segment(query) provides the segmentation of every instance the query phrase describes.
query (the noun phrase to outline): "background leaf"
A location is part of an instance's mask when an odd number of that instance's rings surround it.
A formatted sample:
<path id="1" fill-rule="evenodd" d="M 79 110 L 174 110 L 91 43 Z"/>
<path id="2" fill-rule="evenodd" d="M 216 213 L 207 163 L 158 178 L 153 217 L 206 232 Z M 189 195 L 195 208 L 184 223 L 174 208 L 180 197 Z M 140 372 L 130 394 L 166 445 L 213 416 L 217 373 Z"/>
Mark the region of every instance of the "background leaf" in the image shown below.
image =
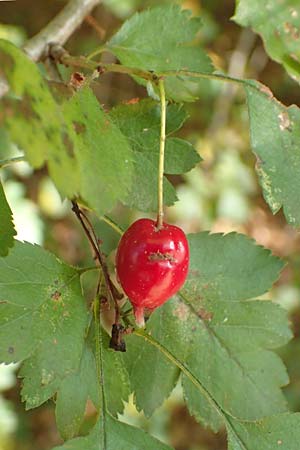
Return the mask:
<path id="1" fill-rule="evenodd" d="M 294 226 L 300 226 L 300 204 L 299 200 L 300 188 L 300 147 L 299 143 L 300 133 L 300 112 L 298 107 L 294 105 L 287 108 L 274 98 L 271 92 L 264 86 L 257 82 L 252 82 L 246 86 L 250 123 L 251 145 L 257 159 L 256 169 L 265 199 L 274 215 L 282 207 L 288 223 Z"/>
<path id="2" fill-rule="evenodd" d="M 8 254 L 9 250 L 14 244 L 14 237 L 16 234 L 14 227 L 11 210 L 5 196 L 5 195 L 1 182 L 0 185 L 0 256 L 5 256 Z"/>
<path id="3" fill-rule="evenodd" d="M 191 17 L 191 11 L 183 10 L 177 5 L 165 5 L 134 14 L 130 19 L 126 21 L 120 29 L 110 40 L 106 45 L 108 49 L 118 57 L 122 64 L 130 67 L 157 72 L 187 70 L 198 72 L 212 73 L 213 67 L 209 58 L 199 45 L 193 45 L 197 34 L 202 25 L 200 17 Z M 177 101 L 193 101 L 197 96 L 197 80 L 191 77 L 173 76 L 167 78 L 165 82 L 167 97 Z"/>
<path id="4" fill-rule="evenodd" d="M 280 2 L 271 0 L 264 2 L 258 0 L 254 0 L 250 2 L 246 0 L 236 0 L 237 4 L 235 14 L 233 18 L 237 23 L 245 27 L 249 26 L 262 37 L 267 52 L 272 59 L 282 64 L 294 80 L 300 82 L 300 60 L 299 39 L 300 17 L 299 3 L 294 0 L 287 0 Z"/>
<path id="5" fill-rule="evenodd" d="M 19 49 L 9 42 L 0 39 L 0 53 L 1 65 L 0 74 L 7 79 L 14 97 L 3 99 L 1 107 L 4 113 L 5 124 L 9 133 L 11 140 L 23 150 L 28 161 L 34 168 L 40 168 L 43 164 L 48 163 L 50 173 L 55 183 L 62 194 L 71 197 L 79 190 L 79 174 L 78 165 L 73 154 L 73 146 L 68 137 L 68 127 L 43 78 L 37 66 Z M 66 183 L 66 173 L 69 177 Z"/>
<path id="6" fill-rule="evenodd" d="M 25 54 L 8 42 L 0 40 L 0 55 L 5 64 L 2 71 L 9 82 L 12 92 L 19 98 L 5 98 L 3 102 L 5 124 L 13 141 L 24 150 L 27 160 L 34 168 L 38 168 L 47 162 L 50 175 L 63 196 L 69 197 L 80 196 L 100 215 L 111 209 L 118 200 L 125 198 L 132 182 L 133 155 L 126 139 L 104 112 L 90 89 L 86 86 L 72 95 L 66 88 L 58 96 L 60 104 L 56 103 L 46 83 L 35 64 L 29 60 Z"/>

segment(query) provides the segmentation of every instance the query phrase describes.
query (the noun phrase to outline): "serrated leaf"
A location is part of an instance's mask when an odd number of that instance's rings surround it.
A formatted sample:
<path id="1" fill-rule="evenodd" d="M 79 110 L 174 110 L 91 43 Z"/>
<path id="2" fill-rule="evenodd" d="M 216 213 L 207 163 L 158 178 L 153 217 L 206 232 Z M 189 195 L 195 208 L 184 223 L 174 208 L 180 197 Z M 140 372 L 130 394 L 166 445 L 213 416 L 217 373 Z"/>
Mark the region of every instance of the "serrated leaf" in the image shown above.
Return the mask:
<path id="1" fill-rule="evenodd" d="M 273 283 L 277 280 L 284 265 L 280 259 L 271 255 L 270 251 L 260 246 L 255 245 L 254 241 L 244 235 L 236 233 L 230 233 L 226 235 L 204 232 L 189 236 L 189 243 L 191 251 L 190 271 L 183 292 L 194 291 L 193 304 L 208 307 L 214 303 L 218 308 L 220 302 L 225 301 L 246 300 L 263 294 L 270 289 Z"/>
<path id="2" fill-rule="evenodd" d="M 111 111 L 110 116 L 123 133 L 127 138 L 135 154 L 135 162 L 134 179 L 131 191 L 124 202 L 131 207 L 147 211 L 154 211 L 157 207 L 157 171 L 159 155 L 160 129 L 160 105 L 156 102 L 152 100 L 144 100 L 135 104 L 118 106 Z M 165 158 L 165 173 L 169 174 L 179 174 L 191 170 L 201 159 L 196 151 L 191 144 L 181 139 L 170 137 L 170 135 L 180 127 L 186 118 L 186 114 L 181 107 L 174 105 L 167 106 L 167 134 Z M 164 180 L 164 202 L 167 206 L 173 204 L 176 199 L 176 195 L 175 190 L 166 178 Z"/>
<path id="3" fill-rule="evenodd" d="M 281 2 L 270 0 L 263 2 L 259 0 L 253 0 L 250 2 L 246 0 L 236 0 L 237 4 L 235 14 L 233 18 L 236 22 L 245 27 L 250 27 L 262 37 L 267 52 L 272 59 L 282 64 L 293 79 L 300 82 L 300 55 L 299 44 L 300 12 L 299 4 L 297 0 L 285 0 Z"/>
<path id="4" fill-rule="evenodd" d="M 74 141 L 76 150 L 76 155 L 79 165 L 81 183 L 81 187 L 80 191 L 83 197 L 96 212 L 100 215 L 112 208 L 116 201 L 125 198 L 132 179 L 133 156 L 127 141 L 120 131 L 109 119 L 101 108 L 96 98 L 92 92 L 88 87 L 84 87 L 71 97 L 63 106 L 64 117 L 73 124 L 72 140 Z"/>
<path id="5" fill-rule="evenodd" d="M 185 173 L 189 171 L 199 163 L 202 159 L 192 145 L 187 141 L 182 139 L 176 138 L 170 138 L 166 139 L 165 160 L 165 174 L 180 174 Z"/>
<path id="6" fill-rule="evenodd" d="M 63 439 L 70 439 L 77 435 L 83 422 L 85 413 L 86 405 L 88 398 L 92 399 L 96 407 L 99 408 L 97 384 L 96 366 L 94 356 L 92 350 L 86 345 L 85 345 L 78 371 L 75 372 L 64 378 L 64 379 L 60 385 L 56 398 L 56 420 L 58 429 Z"/>
<path id="7" fill-rule="evenodd" d="M 92 325 L 89 335 L 86 340 L 79 368 L 77 372 L 71 374 L 63 380 L 58 391 L 56 401 L 56 418 L 58 428 L 63 439 L 70 439 L 78 435 L 84 419 L 86 403 L 89 398 L 92 401 L 96 409 L 101 412 L 101 401 L 99 389 L 100 380 L 98 380 L 96 364 L 94 327 Z M 128 400 L 130 390 L 128 374 L 124 365 L 122 353 L 109 349 L 109 337 L 106 333 L 102 332 L 102 347 L 101 351 L 104 377 L 103 388 L 105 392 L 106 404 L 107 409 L 110 414 L 117 417 L 117 413 L 122 413 L 124 409 L 124 401 Z"/>
<path id="8" fill-rule="evenodd" d="M 1 182 L 0 184 L 0 256 L 5 256 L 8 254 L 9 250 L 14 244 L 14 237 L 16 233 L 13 222 L 12 213 L 9 205 L 6 199 L 4 191 Z"/>
<path id="9" fill-rule="evenodd" d="M 207 232 L 189 236 L 191 256 L 189 277 L 181 293 L 182 300 L 175 298 L 169 301 L 161 308 L 155 311 L 147 324 L 149 335 L 143 337 L 181 370 L 185 398 L 190 411 L 197 419 L 216 430 L 231 416 L 243 420 L 254 420 L 278 412 L 286 411 L 286 403 L 279 387 L 289 381 L 284 366 L 278 357 L 268 350 L 282 345 L 289 340 L 291 336 L 285 311 L 269 302 L 250 300 L 254 296 L 266 291 L 277 278 L 282 263 L 263 248 L 255 245 L 253 241 L 242 235 L 234 234 L 224 235 L 209 235 Z M 163 315 L 162 335 L 158 337 L 157 330 L 152 328 L 152 321 L 157 321 L 156 315 Z M 144 390 L 152 389 L 148 382 Z M 241 287 L 243 282 L 245 286 L 245 293 Z"/>
<path id="10" fill-rule="evenodd" d="M 135 402 L 136 406 L 139 411 L 143 410 L 147 417 L 151 416 L 153 413 L 171 393 L 177 382 L 179 375 L 179 369 L 163 357 L 158 349 L 146 342 L 142 342 L 140 338 L 134 335 L 126 337 L 127 347 L 127 351 L 124 355 L 124 359 L 128 372 L 132 389 L 135 395 Z M 175 345 L 177 346 L 177 334 L 176 323 L 169 312 L 169 304 L 165 308 L 160 310 L 160 313 L 153 315 L 147 326 L 147 330 L 155 339 L 163 344 L 165 339 L 170 340 L 170 336 L 173 336 Z"/>
<path id="11" fill-rule="evenodd" d="M 88 436 L 77 438 L 67 442 L 62 446 L 56 447 L 52 450 L 117 450 L 167 450 L 171 450 L 171 448 L 139 429 L 118 421 L 113 418 L 108 414 L 106 414 L 103 421 L 99 420 L 97 424 Z"/>
<path id="12" fill-rule="evenodd" d="M 200 340 L 206 347 L 206 356 L 201 354 L 198 349 L 196 358 L 190 353 L 190 363 L 197 371 L 197 359 L 206 358 L 207 377 L 212 389 L 217 388 L 213 399 L 217 395 L 218 387 L 222 386 L 221 400 L 221 409 L 226 404 L 225 411 L 234 416 L 249 420 L 285 410 L 286 405 L 279 387 L 287 383 L 288 379 L 284 366 L 276 356 L 264 350 L 279 347 L 289 340 L 291 336 L 286 315 L 283 310 L 269 302 L 253 301 L 253 297 L 264 293 L 272 286 L 284 264 L 267 250 L 257 246 L 246 236 L 231 233 L 227 235 L 201 233 L 189 236 L 191 252 L 190 271 L 188 279 L 182 291 L 183 297 L 205 324 L 203 329 L 198 325 L 194 324 L 201 334 Z M 197 394 L 194 386 L 185 378 L 184 387 L 191 412 L 200 418 L 202 410 L 197 404 Z M 270 366 L 267 370 L 268 378 L 262 368 L 256 371 L 256 361 L 268 361 Z M 239 412 L 238 403 L 247 391 L 252 404 L 247 406 L 247 398 L 240 402 L 243 406 Z M 211 409 L 206 406 L 214 429 L 218 428 L 218 421 L 214 421 Z M 235 389 L 236 396 L 225 389 L 234 386 L 244 385 L 242 390 Z M 209 354 L 214 354 L 213 360 L 209 361 Z M 216 375 L 222 372 L 220 381 Z M 275 370 L 270 373 L 271 365 Z M 240 376 L 245 380 L 237 381 Z M 230 403 L 232 410 L 227 409 Z M 234 383 L 232 377 L 237 377 Z"/>
<path id="13" fill-rule="evenodd" d="M 51 397 L 58 388 L 63 378 L 77 369 L 79 365 L 82 351 L 85 328 L 87 324 L 87 312 L 81 292 L 78 272 L 73 268 L 62 263 L 53 255 L 37 246 L 17 241 L 9 256 L 0 260 L 0 360 L 7 363 L 18 361 L 24 361 L 20 374 L 24 379 L 22 394 L 28 408 L 36 407 Z"/>
<path id="14" fill-rule="evenodd" d="M 227 425 L 228 435 L 228 450 L 272 450 L 276 449 L 289 450 L 299 450 L 300 431 L 300 413 L 290 414 L 292 413 L 286 413 L 268 417 L 256 422 L 239 422 L 233 419 L 229 420 Z"/>
<path id="15" fill-rule="evenodd" d="M 4 113 L 5 123 L 11 139 L 23 150 L 28 161 L 33 167 L 38 168 L 47 162 L 51 176 L 62 194 L 71 197 L 79 191 L 79 174 L 77 162 L 74 158 L 73 145 L 68 136 L 69 128 L 51 94 L 37 66 L 19 49 L 9 42 L 0 39 L 0 52 L 1 66 L 0 73 L 7 79 L 14 97 L 2 99 L 2 108 Z M 66 173 L 69 177 L 66 183 Z"/>
<path id="16" fill-rule="evenodd" d="M 135 208 L 142 211 L 156 211 L 157 207 L 157 181 L 154 185 L 154 180 L 157 180 L 157 169 L 151 163 L 148 158 L 141 153 L 136 153 L 135 159 L 134 172 L 132 184 L 133 188 L 129 196 L 124 199 L 124 204 L 131 208 Z M 165 177 L 164 182 L 164 193 L 163 191 L 164 205 L 172 206 L 177 200 L 177 196 L 174 188 L 170 182 Z"/>
<path id="17" fill-rule="evenodd" d="M 288 223 L 294 226 L 300 226 L 300 205 L 299 201 L 300 187 L 300 148 L 299 144 L 300 134 L 300 109 L 294 105 L 286 107 L 273 97 L 272 93 L 263 85 L 257 82 L 252 82 L 245 85 L 247 95 L 250 123 L 251 145 L 257 159 L 256 169 L 265 199 L 274 215 L 282 207 Z"/>
<path id="18" fill-rule="evenodd" d="M 107 49 L 114 53 L 124 65 L 149 71 L 151 70 L 157 73 L 172 70 L 176 71 L 185 70 L 207 73 L 212 73 L 213 69 L 210 59 L 199 45 L 193 45 L 202 24 L 200 17 L 191 17 L 191 11 L 183 10 L 177 5 L 165 5 L 134 14 L 109 41 L 106 45 Z M 177 101 L 193 101 L 197 96 L 197 82 L 195 78 L 184 76 L 172 76 L 165 80 L 167 97 Z"/>

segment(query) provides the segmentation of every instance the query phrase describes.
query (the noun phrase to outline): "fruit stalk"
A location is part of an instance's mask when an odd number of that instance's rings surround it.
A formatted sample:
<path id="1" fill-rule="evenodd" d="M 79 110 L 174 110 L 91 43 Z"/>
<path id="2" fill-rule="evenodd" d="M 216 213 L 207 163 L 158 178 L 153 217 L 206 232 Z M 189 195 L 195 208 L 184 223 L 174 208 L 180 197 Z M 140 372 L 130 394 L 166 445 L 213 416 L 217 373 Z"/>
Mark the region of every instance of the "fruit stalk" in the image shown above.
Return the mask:
<path id="1" fill-rule="evenodd" d="M 162 78 L 159 81 L 160 98 L 161 102 L 161 118 L 160 141 L 159 163 L 158 174 L 158 203 L 157 226 L 158 230 L 162 228 L 163 224 L 164 211 L 163 210 L 163 188 L 164 166 L 164 155 L 165 151 L 166 131 L 166 102 L 164 82 Z"/>

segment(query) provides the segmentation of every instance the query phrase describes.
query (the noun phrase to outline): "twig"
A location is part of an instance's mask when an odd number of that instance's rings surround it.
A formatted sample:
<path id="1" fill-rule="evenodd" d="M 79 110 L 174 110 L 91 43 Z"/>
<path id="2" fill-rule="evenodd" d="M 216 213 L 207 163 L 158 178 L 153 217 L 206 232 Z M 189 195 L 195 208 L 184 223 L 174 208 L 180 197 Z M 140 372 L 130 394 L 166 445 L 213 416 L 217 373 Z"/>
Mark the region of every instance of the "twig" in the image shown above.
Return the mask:
<path id="1" fill-rule="evenodd" d="M 115 323 L 119 325 L 120 317 L 120 311 L 118 303 L 115 294 L 115 289 L 110 279 L 108 272 L 107 266 L 96 236 L 92 226 L 88 218 L 79 207 L 75 201 L 72 201 L 72 209 L 80 222 L 90 243 L 92 247 L 96 257 L 102 270 L 107 290 L 111 299 L 114 303 L 115 309 Z"/>
<path id="2" fill-rule="evenodd" d="M 66 42 L 83 21 L 85 18 L 98 3 L 100 3 L 100 0 L 70 0 L 66 6 L 61 11 L 52 21 L 36 35 L 27 42 L 23 48 L 24 50 L 33 61 L 37 61 L 44 57 L 48 49 L 48 45 L 51 43 L 56 43 L 62 45 Z"/>
<path id="3" fill-rule="evenodd" d="M 97 71 L 100 75 L 106 72 L 113 72 L 126 74 L 139 77 L 149 81 L 155 82 L 159 79 L 156 74 L 150 71 L 124 66 L 120 64 L 97 62 L 83 56 L 76 57 L 70 55 L 61 45 L 53 43 L 49 47 L 49 52 L 52 58 L 58 62 L 66 66 L 70 66 L 76 68 L 81 68 L 93 71 Z"/>
<path id="4" fill-rule="evenodd" d="M 101 0 L 70 0 L 67 4 L 48 24 L 38 34 L 33 37 L 24 45 L 23 49 L 33 61 L 38 61 L 47 55 L 49 43 L 55 43 L 62 45 L 64 45 L 77 28 L 78 28 L 85 18 L 91 11 Z M 0 78 L 0 98 L 4 96 L 9 90 L 9 86 L 5 79 Z"/>

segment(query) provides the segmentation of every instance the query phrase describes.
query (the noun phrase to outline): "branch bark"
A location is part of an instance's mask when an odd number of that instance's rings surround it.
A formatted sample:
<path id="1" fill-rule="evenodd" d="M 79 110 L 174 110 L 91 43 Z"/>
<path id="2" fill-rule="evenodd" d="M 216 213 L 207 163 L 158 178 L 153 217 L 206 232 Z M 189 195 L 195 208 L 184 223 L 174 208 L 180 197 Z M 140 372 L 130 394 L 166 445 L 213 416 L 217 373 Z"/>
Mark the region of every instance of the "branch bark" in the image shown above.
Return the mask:
<path id="1" fill-rule="evenodd" d="M 23 49 L 33 61 L 37 61 L 45 57 L 50 43 L 55 43 L 62 46 L 80 25 L 85 18 L 101 0 L 70 0 L 57 16 L 54 17 L 38 34 L 33 37 L 24 45 Z M 8 92 L 9 88 L 7 82 L 0 78 L 0 98 Z"/>
<path id="2" fill-rule="evenodd" d="M 24 50 L 33 61 L 37 61 L 43 58 L 47 52 L 47 48 L 50 43 L 55 43 L 63 46 L 65 43 L 79 26 L 85 18 L 98 3 L 100 3 L 100 0 L 71 0 L 53 20 L 49 22 L 49 24 L 36 35 L 27 42 L 23 48 Z"/>

